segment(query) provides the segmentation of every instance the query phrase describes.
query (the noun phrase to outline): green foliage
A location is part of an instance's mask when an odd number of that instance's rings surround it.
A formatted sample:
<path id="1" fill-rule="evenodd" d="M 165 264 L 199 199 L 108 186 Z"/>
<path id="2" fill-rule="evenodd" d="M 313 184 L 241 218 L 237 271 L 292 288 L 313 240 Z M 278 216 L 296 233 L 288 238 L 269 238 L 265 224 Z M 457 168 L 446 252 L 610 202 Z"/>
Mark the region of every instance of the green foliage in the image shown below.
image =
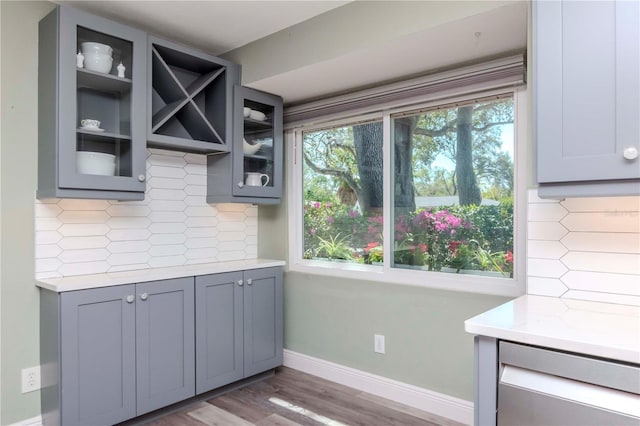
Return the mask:
<path id="1" fill-rule="evenodd" d="M 394 233 L 394 265 L 424 266 L 430 270 L 439 271 L 446 267 L 458 270 L 469 269 L 501 272 L 506 276 L 513 271 L 513 201 L 504 199 L 498 206 L 444 206 L 433 209 L 423 209 L 395 218 Z M 342 259 L 369 264 L 382 262 L 384 255 L 382 245 L 382 216 L 364 216 L 356 211 L 334 203 L 308 202 L 305 207 L 304 224 L 304 238 L 305 258 L 317 257 L 331 259 Z"/>
<path id="2" fill-rule="evenodd" d="M 317 249 L 317 256 L 328 258 L 329 260 L 334 259 L 338 259 L 349 260 L 353 258 L 352 251 L 347 242 L 347 237 L 340 238 L 340 232 L 336 236 L 331 236 L 327 239 L 319 238 L 319 243 Z"/>

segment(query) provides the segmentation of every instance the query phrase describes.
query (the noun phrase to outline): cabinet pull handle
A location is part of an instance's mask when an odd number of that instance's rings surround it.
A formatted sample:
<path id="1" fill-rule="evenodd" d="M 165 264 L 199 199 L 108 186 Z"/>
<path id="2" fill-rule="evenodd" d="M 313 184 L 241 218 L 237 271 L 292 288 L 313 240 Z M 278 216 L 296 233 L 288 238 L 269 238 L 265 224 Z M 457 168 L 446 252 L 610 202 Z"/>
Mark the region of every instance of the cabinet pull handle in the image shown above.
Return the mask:
<path id="1" fill-rule="evenodd" d="M 244 283 L 242 279 L 238 280 L 237 282 L 239 286 L 243 286 Z"/>
<path id="2" fill-rule="evenodd" d="M 240 182 L 237 183 L 239 184 L 237 184 L 239 188 L 241 188 L 245 185 L 244 184 L 241 180 Z"/>
<path id="3" fill-rule="evenodd" d="M 129 303 L 133 303 L 135 299 L 134 295 L 127 295 L 126 298 L 126 302 Z"/>
<path id="4" fill-rule="evenodd" d="M 146 293 L 141 293 L 140 295 L 140 299 L 144 301 L 147 300 L 148 296 L 148 294 Z"/>
<path id="5" fill-rule="evenodd" d="M 247 283 L 248 285 L 252 285 L 252 280 L 250 277 L 248 280 L 247 278 Z"/>
<path id="6" fill-rule="evenodd" d="M 637 148 L 635 147 L 628 147 L 624 149 L 623 153 L 623 157 L 628 160 L 635 160 L 638 156 L 639 153 Z"/>
<path id="7" fill-rule="evenodd" d="M 138 174 L 138 179 L 140 182 L 144 182 L 146 178 L 144 174 L 140 174 L 139 176 Z"/>

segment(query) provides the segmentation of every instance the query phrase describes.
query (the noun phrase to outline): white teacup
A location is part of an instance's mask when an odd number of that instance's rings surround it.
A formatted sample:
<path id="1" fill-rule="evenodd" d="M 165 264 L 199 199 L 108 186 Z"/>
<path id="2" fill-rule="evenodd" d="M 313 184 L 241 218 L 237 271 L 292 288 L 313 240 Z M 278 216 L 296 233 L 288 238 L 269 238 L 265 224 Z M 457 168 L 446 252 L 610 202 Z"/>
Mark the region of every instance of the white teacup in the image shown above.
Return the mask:
<path id="1" fill-rule="evenodd" d="M 246 173 L 247 177 L 246 178 L 245 184 L 249 186 L 267 186 L 270 180 L 269 176 L 267 174 L 255 173 L 251 172 L 253 173 Z M 262 182 L 265 177 L 266 181 Z"/>
<path id="2" fill-rule="evenodd" d="M 80 122 L 82 126 L 82 127 L 95 129 L 100 128 L 100 126 L 101 122 L 99 120 L 91 119 L 84 119 Z"/>

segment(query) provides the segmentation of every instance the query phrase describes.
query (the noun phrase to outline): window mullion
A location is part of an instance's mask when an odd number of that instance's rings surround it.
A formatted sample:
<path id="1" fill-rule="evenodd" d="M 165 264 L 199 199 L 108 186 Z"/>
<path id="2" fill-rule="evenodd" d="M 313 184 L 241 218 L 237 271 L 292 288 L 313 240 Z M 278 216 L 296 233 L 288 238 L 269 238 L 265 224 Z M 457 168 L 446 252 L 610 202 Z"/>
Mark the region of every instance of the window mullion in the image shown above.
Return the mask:
<path id="1" fill-rule="evenodd" d="M 392 176 L 392 170 L 393 158 L 391 140 L 391 118 L 389 113 L 383 114 L 383 257 L 383 270 L 388 271 L 392 268 L 393 245 L 392 202 L 391 198 L 393 181 Z"/>

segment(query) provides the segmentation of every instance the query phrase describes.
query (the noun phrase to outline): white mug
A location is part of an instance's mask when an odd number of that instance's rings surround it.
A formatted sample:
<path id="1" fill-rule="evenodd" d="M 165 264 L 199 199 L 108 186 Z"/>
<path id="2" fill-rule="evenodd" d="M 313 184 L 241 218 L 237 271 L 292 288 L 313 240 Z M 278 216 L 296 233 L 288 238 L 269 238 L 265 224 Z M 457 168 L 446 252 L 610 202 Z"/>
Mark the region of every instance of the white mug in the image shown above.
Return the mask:
<path id="1" fill-rule="evenodd" d="M 99 120 L 91 119 L 82 119 L 81 122 L 82 127 L 89 128 L 99 128 L 101 123 Z"/>
<path id="2" fill-rule="evenodd" d="M 246 185 L 251 186 L 265 186 L 269 183 L 270 179 L 268 175 L 267 174 L 255 173 L 246 173 L 247 176 L 245 181 Z M 267 178 L 265 182 L 263 182 L 263 178 Z"/>

